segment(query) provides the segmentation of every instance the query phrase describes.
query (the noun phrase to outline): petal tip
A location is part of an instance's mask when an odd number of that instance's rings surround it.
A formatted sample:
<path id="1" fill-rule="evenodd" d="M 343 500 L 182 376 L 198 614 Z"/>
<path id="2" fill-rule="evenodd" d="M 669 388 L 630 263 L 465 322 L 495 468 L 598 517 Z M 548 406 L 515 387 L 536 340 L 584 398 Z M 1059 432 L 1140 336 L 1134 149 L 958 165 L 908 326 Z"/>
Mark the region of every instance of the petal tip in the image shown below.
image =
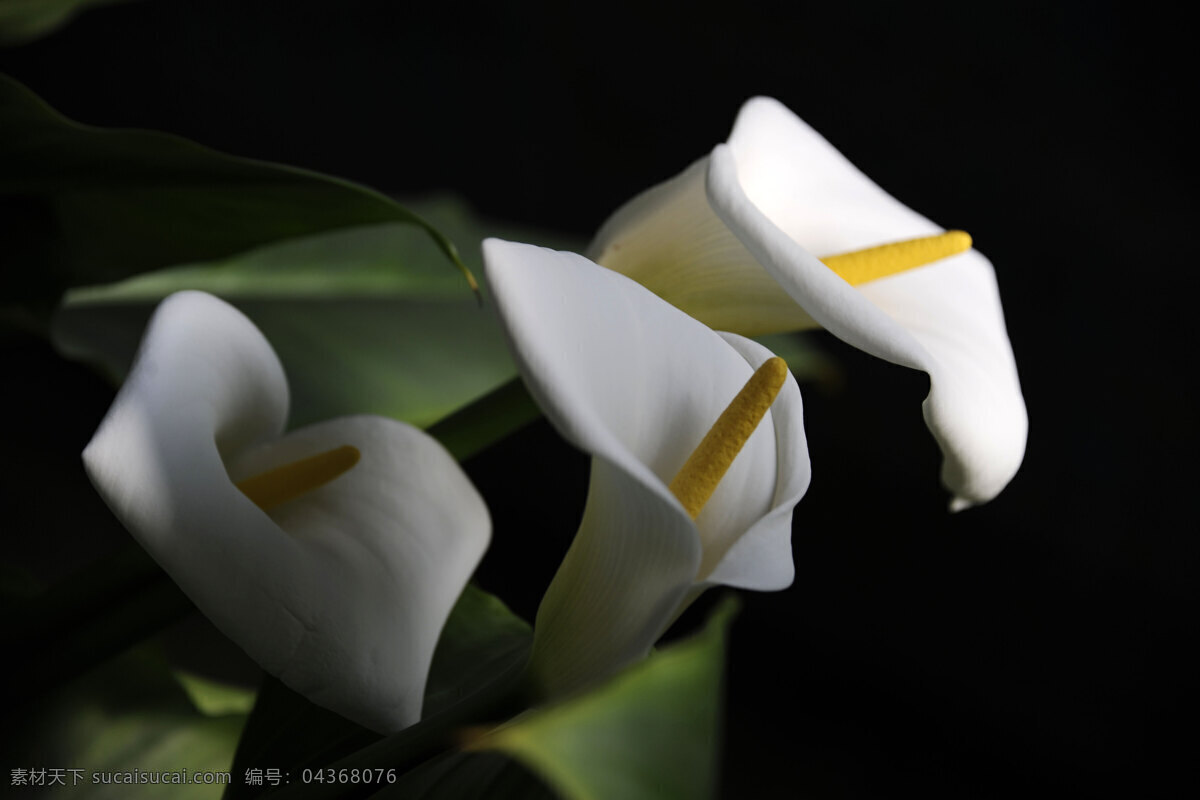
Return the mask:
<path id="1" fill-rule="evenodd" d="M 948 505 L 948 511 L 951 513 L 957 513 L 977 505 L 978 503 L 961 496 L 957 496 L 952 498 Z"/>

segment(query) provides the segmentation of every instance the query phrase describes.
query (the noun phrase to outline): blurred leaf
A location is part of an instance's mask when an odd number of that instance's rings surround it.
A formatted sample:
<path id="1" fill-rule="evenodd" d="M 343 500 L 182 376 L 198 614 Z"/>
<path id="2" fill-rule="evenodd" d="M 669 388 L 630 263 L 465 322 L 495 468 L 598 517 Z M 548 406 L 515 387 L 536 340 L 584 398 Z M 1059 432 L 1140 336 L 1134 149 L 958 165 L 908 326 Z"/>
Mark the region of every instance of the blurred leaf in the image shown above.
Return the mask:
<path id="1" fill-rule="evenodd" d="M 391 224 L 354 228 L 264 247 L 218 262 L 167 269 L 106 286 L 72 290 L 53 323 L 53 340 L 63 354 L 97 364 L 117 382 L 125 375 L 153 306 L 166 295 L 185 288 L 207 290 L 232 302 L 254 320 L 280 355 L 292 387 L 292 427 L 351 413 L 375 413 L 426 426 L 513 378 L 515 370 L 491 302 L 480 308 L 422 233 L 409 226 Z M 411 204 L 458 241 L 474 243 L 464 253 L 471 268 L 481 269 L 481 256 L 474 244 L 489 235 L 546 243 L 547 236 L 481 221 L 456 201 L 444 199 Z M 537 412 L 519 394 L 509 396 L 513 427 Z M 509 418 L 491 409 L 473 423 L 486 428 Z"/>
<path id="2" fill-rule="evenodd" d="M 67 22 L 87 6 L 115 3 L 123 0 L 0 0 L 0 46 L 10 46 L 24 43 L 46 35 Z"/>
<path id="3" fill-rule="evenodd" d="M 394 769 L 400 774 L 451 743 L 454 730 L 465 724 L 483 720 L 505 708 L 514 692 L 518 691 L 530 640 L 529 626 L 510 612 L 500 600 L 472 585 L 467 585 L 444 628 L 430 670 L 421 723 L 384 738 L 314 704 L 273 679 L 268 679 L 247 725 L 234 762 L 234 775 L 243 774 L 247 768 L 278 768 L 291 774 L 291 783 L 271 796 L 336 797 L 344 785 L 299 782 L 301 770 L 331 767 L 338 769 Z M 254 796 L 262 789 L 232 784 L 226 798 Z"/>
<path id="4" fill-rule="evenodd" d="M 6 243 L 7 303 L 48 311 L 66 288 L 114 281 L 143 271 L 182 263 L 225 258 L 263 244 L 352 226 L 389 222 L 416 224 L 465 272 L 449 239 L 387 196 L 346 181 L 295 168 L 224 155 L 181 138 L 157 132 L 90 128 L 67 120 L 14 80 L 0 75 L 0 237 Z M 461 295 L 469 298 L 468 283 L 457 276 Z"/>
<path id="5" fill-rule="evenodd" d="M 68 581 L 48 591 L 6 608 L 4 618 L 6 633 L 20 637 L 28 646 L 18 651 L 8 662 L 7 680 L 0 691 L 0 698 L 8 705 L 23 705 L 40 701 L 39 693 L 70 679 L 168 627 L 193 611 L 194 606 L 178 587 L 154 566 L 154 574 L 144 581 L 140 575 L 130 575 L 127 581 L 118 572 L 110 585 L 87 589 L 88 580 L 118 562 L 120 558 L 101 560 L 78 581 L 83 591 L 75 592 L 75 581 Z"/>
<path id="6" fill-rule="evenodd" d="M 482 737 L 471 746 L 475 749 L 496 749 L 522 761 L 570 800 L 598 800 L 605 797 L 626 800 L 704 799 L 714 793 L 726 632 L 736 603 L 727 600 L 714 613 L 705 630 L 688 641 L 663 648 L 598 689 L 547 708 L 533 711 Z"/>
<path id="7" fill-rule="evenodd" d="M 463 461 L 509 434 L 540 417 L 542 413 L 520 378 L 515 378 L 488 394 L 459 409 L 427 429 L 427 433 L 440 442 L 455 459 Z"/>
<path id="8" fill-rule="evenodd" d="M 104 556 L 49 588 L 43 587 L 11 600 L 11 614 L 3 619 L 7 629 L 20 636 L 27 636 L 39 630 L 54 630 L 57 637 L 70 628 L 95 626 L 98 612 L 116 606 L 165 577 L 160 567 L 141 547 L 128 544 L 115 552 Z"/>
<path id="9" fill-rule="evenodd" d="M 827 390 L 836 389 L 843 379 L 840 365 L 817 345 L 811 332 L 773 334 L 755 337 L 755 340 L 786 361 L 789 369 L 800 384 L 812 384 L 821 389 Z"/>
<path id="10" fill-rule="evenodd" d="M 65 784 L 45 788 L 50 797 L 126 800 L 161 797 L 210 799 L 220 797 L 224 785 L 182 784 L 178 785 L 93 783 L 93 772 L 186 772 L 189 779 L 199 771 L 227 771 L 245 715 L 210 717 L 198 713 L 171 675 L 164 659 L 153 647 L 145 646 L 129 651 L 81 679 L 32 711 L 31 720 L 6 720 L 6 729 L 21 731 L 13 767 L 68 768 L 84 770 L 79 785 L 73 785 L 74 774 L 65 774 Z"/>
<path id="11" fill-rule="evenodd" d="M 335 760 L 346 752 L 353 752 L 379 739 L 378 734 L 362 727 L 329 710 L 314 704 L 270 675 L 266 675 L 232 762 L 231 773 L 238 778 L 227 787 L 224 796 L 227 800 L 260 796 L 266 787 L 249 785 L 243 779 L 248 769 L 278 769 L 289 775 L 289 779 L 299 781 L 301 769 L 316 769 Z"/>
<path id="12" fill-rule="evenodd" d="M 429 717 L 446 712 L 468 699 L 497 674 L 507 669 L 514 663 L 523 663 L 531 640 L 530 625 L 515 615 L 500 599 L 472 584 L 467 584 L 443 630 L 434 656 L 426 688 L 423 716 Z"/>
<path id="13" fill-rule="evenodd" d="M 256 695 L 254 691 L 220 682 L 187 671 L 176 669 L 174 675 L 197 710 L 207 716 L 225 716 L 231 714 L 248 714 L 255 705 Z"/>

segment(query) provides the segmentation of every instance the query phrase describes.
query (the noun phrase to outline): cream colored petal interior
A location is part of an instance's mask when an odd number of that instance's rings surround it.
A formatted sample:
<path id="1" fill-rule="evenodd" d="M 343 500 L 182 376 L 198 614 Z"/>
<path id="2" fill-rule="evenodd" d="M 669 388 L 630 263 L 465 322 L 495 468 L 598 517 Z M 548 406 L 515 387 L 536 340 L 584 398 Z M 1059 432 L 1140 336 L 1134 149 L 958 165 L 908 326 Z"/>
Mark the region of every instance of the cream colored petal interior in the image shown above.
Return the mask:
<path id="1" fill-rule="evenodd" d="M 707 159 L 702 159 L 674 178 L 639 195 L 613 214 L 600 230 L 589 249 L 589 257 L 597 263 L 629 277 L 678 308 L 716 330 L 734 330 L 750 336 L 815 327 L 811 319 L 780 287 L 709 208 L 704 187 Z"/>

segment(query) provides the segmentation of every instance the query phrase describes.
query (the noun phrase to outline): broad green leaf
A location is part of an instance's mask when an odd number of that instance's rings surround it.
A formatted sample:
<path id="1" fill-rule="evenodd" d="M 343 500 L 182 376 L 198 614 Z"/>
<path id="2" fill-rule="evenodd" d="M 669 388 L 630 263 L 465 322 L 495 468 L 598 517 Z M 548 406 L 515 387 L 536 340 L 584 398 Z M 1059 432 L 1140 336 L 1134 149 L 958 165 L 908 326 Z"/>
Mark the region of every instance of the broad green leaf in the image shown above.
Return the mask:
<path id="1" fill-rule="evenodd" d="M 336 797 L 342 787 L 335 783 L 301 783 L 300 774 L 303 769 L 392 769 L 399 775 L 452 743 L 454 732 L 463 725 L 482 722 L 505 709 L 519 688 L 531 636 L 529 626 L 510 612 L 499 599 L 469 584 L 452 612 L 439 641 L 428 680 L 421 723 L 388 737 L 381 737 L 315 705 L 271 678 L 267 680 L 248 722 L 232 768 L 236 776 L 249 768 L 277 768 L 292 774 L 291 785 L 280 787 L 271 797 Z M 231 785 L 226 798 L 255 796 L 262 788 Z"/>
<path id="2" fill-rule="evenodd" d="M 181 138 L 157 132 L 90 128 L 64 118 L 14 80 L 0 75 L 0 229 L 6 252 L 6 303 L 47 311 L 66 288 L 108 282 L 169 265 L 225 258 L 268 243 L 353 226 L 393 222 L 413 224 L 429 235 L 440 249 L 470 277 L 449 240 L 422 219 L 383 194 L 346 181 L 295 168 L 224 155 Z M 468 282 L 458 276 L 462 294 L 469 297 Z M 456 272 L 443 261 L 442 265 L 452 276 Z"/>
<path id="3" fill-rule="evenodd" d="M 523 664 L 531 639 L 531 629 L 527 623 L 512 613 L 500 599 L 468 583 L 452 612 L 443 630 L 434 656 L 426 689 L 423 714 L 426 718 L 440 714 L 467 700 L 496 676 L 516 664 Z"/>
<path id="4" fill-rule="evenodd" d="M 173 291 L 197 288 L 221 296 L 242 309 L 262 330 L 281 357 L 292 387 L 292 427 L 351 413 L 375 413 L 426 426 L 511 379 L 516 373 L 491 302 L 480 306 L 422 233 L 411 226 L 390 224 L 337 231 L 264 247 L 218 262 L 162 270 L 114 284 L 71 291 L 53 323 L 53 340 L 62 353 L 98 365 L 117 382 L 125 375 L 153 305 Z M 481 221 L 457 202 L 445 199 L 412 204 L 443 230 L 471 247 L 464 251 L 470 267 L 482 266 L 476 243 L 488 235 L 546 243 L 547 236 Z M 515 427 L 537 412 L 519 392 L 506 394 L 509 412 L 493 406 L 471 423 L 480 428 Z"/>
<path id="5" fill-rule="evenodd" d="M 685 642 L 666 647 L 590 693 L 524 715 L 475 741 L 472 748 L 497 750 L 520 760 L 569 800 L 657 800 L 707 798 L 714 793 L 726 630 L 733 613 L 734 602 L 728 601 L 719 607 L 703 632 Z"/>
<path id="6" fill-rule="evenodd" d="M 194 783 L 162 784 L 92 782 L 97 773 L 166 773 L 191 781 L 199 773 L 208 771 L 226 773 L 245 717 L 239 714 L 214 717 L 197 712 L 172 676 L 166 662 L 152 645 L 131 650 L 66 688 L 51 699 L 6 718 L 7 731 L 21 730 L 20 744 L 11 767 L 77 769 L 62 776 L 65 785 L 45 786 L 46 797 L 133 800 L 169 797 L 190 800 L 213 800 L 220 796 L 226 785 Z"/>
<path id="7" fill-rule="evenodd" d="M 46 35 L 67 22 L 80 11 L 89 6 L 113 3 L 122 0 L 0 0 L 0 46 L 21 44 Z"/>

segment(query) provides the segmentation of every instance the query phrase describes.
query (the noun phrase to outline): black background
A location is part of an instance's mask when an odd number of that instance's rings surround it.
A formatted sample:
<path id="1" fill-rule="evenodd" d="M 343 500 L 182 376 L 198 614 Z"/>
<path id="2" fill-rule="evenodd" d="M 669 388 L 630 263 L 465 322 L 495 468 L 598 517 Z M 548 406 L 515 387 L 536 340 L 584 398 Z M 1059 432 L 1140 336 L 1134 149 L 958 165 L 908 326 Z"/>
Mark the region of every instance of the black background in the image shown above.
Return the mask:
<path id="1" fill-rule="evenodd" d="M 1194 202 L 1184 184 L 1194 148 L 1184 123 L 1194 92 L 1180 21 L 1106 3 L 788 4 L 785 11 L 744 3 L 662 12 L 648 4 L 423 6 L 383 1 L 148 0 L 91 11 L 46 40 L 0 52 L 0 67 L 79 122 L 171 131 L 228 152 L 308 167 L 408 195 L 451 189 L 487 216 L 587 236 L 630 195 L 679 171 L 726 137 L 740 102 L 757 93 L 782 99 L 895 196 L 943 225 L 967 229 L 996 266 L 1031 421 L 1026 463 L 1009 488 L 988 506 L 950 516 L 937 481 L 938 453 L 919 416 L 927 378 L 821 339 L 846 370 L 839 388 L 804 391 L 814 480 L 795 516 L 796 583 L 783 594 L 745 595 L 730 650 L 723 797 L 1007 797 L 1045 790 L 1081 796 L 1158 795 L 1197 756 L 1181 703 L 1195 676 L 1182 656 L 1195 637 L 1196 525 L 1190 514 L 1196 434 L 1191 301 Z M 529 617 L 578 519 L 587 463 L 541 422 L 467 465 L 493 509 L 498 536 L 479 579 Z M 34 344 L 6 342 L 13 374 L 59 389 L 63 409 L 25 408 L 8 391 L 16 438 L 45 434 L 45 448 L 78 454 L 112 393 L 68 367 L 50 368 Z M 37 491 L 7 498 L 16 535 L 32 532 L 45 508 Z M 70 411 L 53 431 L 38 426 L 51 411 Z M 704 602 L 682 627 L 703 619 Z"/>

